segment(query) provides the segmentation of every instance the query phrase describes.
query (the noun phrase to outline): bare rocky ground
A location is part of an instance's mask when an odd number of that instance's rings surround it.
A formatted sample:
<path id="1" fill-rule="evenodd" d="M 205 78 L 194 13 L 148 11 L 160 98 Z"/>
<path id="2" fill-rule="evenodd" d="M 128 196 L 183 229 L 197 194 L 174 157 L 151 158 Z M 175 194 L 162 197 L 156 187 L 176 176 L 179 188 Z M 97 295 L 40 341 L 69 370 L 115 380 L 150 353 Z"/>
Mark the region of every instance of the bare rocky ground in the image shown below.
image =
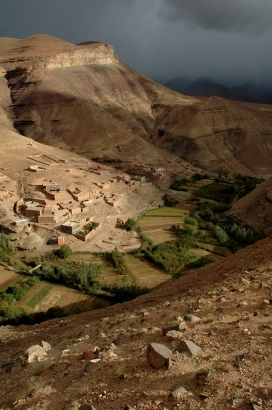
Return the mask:
<path id="1" fill-rule="evenodd" d="M 267 238 L 222 260 L 198 270 L 188 272 L 177 280 L 168 282 L 150 293 L 125 304 L 118 304 L 108 308 L 50 321 L 34 326 L 0 327 L 1 350 L 0 357 L 2 366 L 0 381 L 0 409 L 32 410 L 36 409 L 65 410 L 76 410 L 87 404 L 97 410 L 150 409 L 172 410 L 177 409 L 268 409 L 272 407 L 271 365 L 272 337 L 271 305 L 272 239 Z M 163 366 L 156 369 L 150 363 L 158 363 L 158 358 L 148 360 L 147 349 L 150 343 L 163 344 L 172 351 L 171 367 Z M 33 345 L 40 344 L 43 340 L 51 344 L 51 348 L 40 361 L 26 362 L 24 352 Z M 202 349 L 193 356 L 187 352 L 177 352 L 180 341 L 190 340 Z M 201 319 L 196 322 L 185 321 L 185 329 L 164 334 L 163 329 L 182 322 L 189 313 Z M 181 387 L 187 391 L 174 397 L 173 391 Z"/>

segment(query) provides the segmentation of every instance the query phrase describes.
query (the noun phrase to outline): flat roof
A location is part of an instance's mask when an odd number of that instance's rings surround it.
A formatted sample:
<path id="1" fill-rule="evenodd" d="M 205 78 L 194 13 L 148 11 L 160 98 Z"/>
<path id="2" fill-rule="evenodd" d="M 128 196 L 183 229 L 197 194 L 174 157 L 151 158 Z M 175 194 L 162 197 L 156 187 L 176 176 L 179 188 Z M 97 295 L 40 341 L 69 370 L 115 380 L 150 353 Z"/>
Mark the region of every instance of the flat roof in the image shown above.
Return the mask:
<path id="1" fill-rule="evenodd" d="M 69 221 L 61 225 L 64 226 L 75 226 L 80 225 L 79 222 L 75 221 Z"/>

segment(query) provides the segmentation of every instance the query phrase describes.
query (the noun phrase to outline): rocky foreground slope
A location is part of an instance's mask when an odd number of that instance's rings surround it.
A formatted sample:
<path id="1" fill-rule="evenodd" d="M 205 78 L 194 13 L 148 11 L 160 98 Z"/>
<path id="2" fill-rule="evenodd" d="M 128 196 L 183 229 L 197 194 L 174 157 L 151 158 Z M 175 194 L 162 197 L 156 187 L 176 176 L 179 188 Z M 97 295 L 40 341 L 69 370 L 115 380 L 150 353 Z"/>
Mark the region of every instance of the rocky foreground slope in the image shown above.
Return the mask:
<path id="1" fill-rule="evenodd" d="M 2 113 L 21 134 L 47 144 L 73 150 L 93 158 L 117 158 L 138 161 L 159 163 L 168 161 L 172 152 L 196 165 L 212 170 L 229 170 L 237 172 L 264 175 L 271 175 L 272 157 L 271 139 L 272 135 L 272 106 L 230 102 L 217 97 L 205 99 L 184 96 L 153 82 L 122 63 L 114 53 L 111 45 L 95 42 L 88 42 L 77 45 L 46 35 L 35 35 L 23 40 L 0 38 L 0 84 L 2 92 L 0 104 Z"/>
<path id="2" fill-rule="evenodd" d="M 1 349 L 1 374 L 0 381 L 1 409 L 31 410 L 38 409 L 62 410 L 91 409 L 101 410 L 146 409 L 253 409 L 270 409 L 272 405 L 271 370 L 271 339 L 272 335 L 271 311 L 272 307 L 271 292 L 271 264 L 272 241 L 268 238 L 216 263 L 188 273 L 177 280 L 169 282 L 146 295 L 125 304 L 62 319 L 56 319 L 36 326 L 0 327 Z M 44 348 L 36 346 L 26 352 L 32 346 L 39 345 L 43 342 Z"/>

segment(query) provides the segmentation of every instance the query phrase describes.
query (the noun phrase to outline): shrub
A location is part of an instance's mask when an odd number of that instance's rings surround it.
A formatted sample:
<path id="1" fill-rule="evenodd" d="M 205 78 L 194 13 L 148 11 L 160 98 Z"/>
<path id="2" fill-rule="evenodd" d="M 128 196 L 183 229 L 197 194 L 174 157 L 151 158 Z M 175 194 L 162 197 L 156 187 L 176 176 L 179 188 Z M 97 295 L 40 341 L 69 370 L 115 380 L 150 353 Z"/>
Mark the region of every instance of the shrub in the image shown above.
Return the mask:
<path id="1" fill-rule="evenodd" d="M 124 225 L 124 228 L 128 231 L 132 230 L 136 230 L 137 226 L 137 221 L 131 218 L 128 218 Z"/>
<path id="2" fill-rule="evenodd" d="M 214 228 L 214 230 L 216 237 L 221 244 L 225 244 L 228 240 L 229 238 L 226 232 L 218 225 L 217 224 Z"/>
<path id="3" fill-rule="evenodd" d="M 172 197 L 168 194 L 166 194 L 163 197 L 165 207 L 166 206 L 173 207 L 179 202 L 177 201 Z"/>
<path id="4" fill-rule="evenodd" d="M 196 219 L 192 217 L 188 217 L 184 219 L 184 228 L 187 234 L 195 236 L 198 232 L 198 223 Z"/>

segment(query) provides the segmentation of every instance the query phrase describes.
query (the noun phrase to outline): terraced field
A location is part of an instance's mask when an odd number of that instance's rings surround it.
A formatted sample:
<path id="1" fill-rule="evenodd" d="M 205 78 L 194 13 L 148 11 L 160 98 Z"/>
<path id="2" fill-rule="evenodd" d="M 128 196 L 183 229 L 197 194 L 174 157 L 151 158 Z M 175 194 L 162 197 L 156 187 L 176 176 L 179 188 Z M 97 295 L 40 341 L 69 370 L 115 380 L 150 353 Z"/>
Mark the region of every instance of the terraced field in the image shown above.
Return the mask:
<path id="1" fill-rule="evenodd" d="M 54 306 L 59 306 L 63 310 L 65 314 L 73 314 L 89 310 L 93 307 L 98 297 L 93 296 L 89 296 L 84 294 L 80 292 L 66 287 L 61 285 L 55 285 L 49 292 L 35 307 L 34 311 L 45 311 Z"/>
<path id="2" fill-rule="evenodd" d="M 0 291 L 4 289 L 18 278 L 20 276 L 14 272 L 6 269 L 2 266 L 0 266 Z"/>
<path id="3" fill-rule="evenodd" d="M 21 307 L 26 307 L 29 312 L 30 307 L 35 312 L 39 312 L 46 311 L 53 307 L 59 307 L 63 310 L 65 314 L 73 314 L 78 313 L 95 308 L 97 306 L 102 304 L 105 306 L 110 303 L 95 296 L 90 296 L 64 286 L 46 282 L 47 281 L 38 281 L 35 285 L 31 287 L 22 300 L 16 302 L 14 306 Z M 4 290 L 8 286 L 15 282 L 25 281 L 25 277 L 14 273 L 1 268 L 0 273 L 0 290 Z"/>
<path id="4" fill-rule="evenodd" d="M 189 215 L 189 210 L 180 209 L 172 207 L 162 207 L 148 212 L 143 216 L 139 219 L 138 224 L 141 229 L 146 233 L 146 231 L 159 230 L 164 229 L 170 229 L 172 225 L 183 225 L 183 219 Z"/>
<path id="5" fill-rule="evenodd" d="M 149 288 L 153 288 L 167 281 L 171 278 L 171 275 L 166 274 L 164 271 L 156 267 L 152 264 L 143 259 L 143 258 L 127 254 L 125 257 L 125 261 L 127 265 L 131 270 L 133 274 L 136 278 L 139 285 L 148 287 Z"/>
<path id="6" fill-rule="evenodd" d="M 145 235 L 153 241 L 155 245 L 168 241 L 176 239 L 176 236 L 168 229 L 154 229 L 156 230 L 151 230 L 145 231 Z"/>

